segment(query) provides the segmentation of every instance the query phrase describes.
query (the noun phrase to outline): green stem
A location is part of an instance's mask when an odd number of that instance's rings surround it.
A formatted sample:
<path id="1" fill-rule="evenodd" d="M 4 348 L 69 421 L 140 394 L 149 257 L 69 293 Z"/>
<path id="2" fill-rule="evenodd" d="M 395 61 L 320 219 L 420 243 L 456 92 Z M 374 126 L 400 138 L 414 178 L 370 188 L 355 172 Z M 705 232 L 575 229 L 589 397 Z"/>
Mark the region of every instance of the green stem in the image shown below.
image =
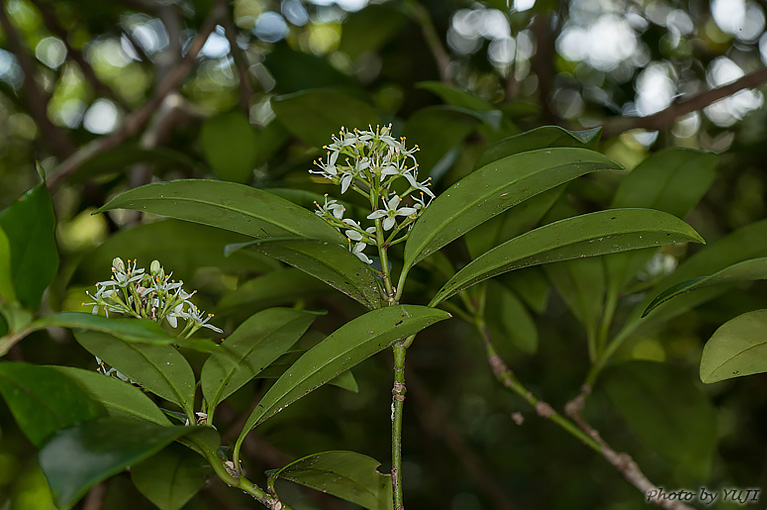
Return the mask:
<path id="1" fill-rule="evenodd" d="M 402 491 L 401 456 L 402 434 L 402 418 L 406 391 L 405 378 L 405 365 L 406 347 L 404 342 L 398 341 L 393 345 L 394 363 L 394 382 L 392 392 L 392 468 L 393 510 L 404 510 L 404 504 Z"/>
<path id="2" fill-rule="evenodd" d="M 474 324 L 481 336 L 485 347 L 487 359 L 495 376 L 504 386 L 520 396 L 535 410 L 538 415 L 555 423 L 588 447 L 601 454 L 604 452 L 601 444 L 585 433 L 574 423 L 560 414 L 547 403 L 539 399 L 520 382 L 497 353 L 491 341 L 488 329 L 483 317 L 478 316 L 474 319 Z"/>
<path id="3" fill-rule="evenodd" d="M 386 294 L 390 304 L 396 304 L 395 292 L 392 288 L 391 278 L 388 265 L 389 267 L 387 252 L 387 248 L 385 244 L 381 219 L 375 219 L 376 233 L 376 241 L 379 253 L 384 280 Z"/>
<path id="4" fill-rule="evenodd" d="M 211 452 L 202 449 L 206 457 L 217 476 L 225 483 L 232 487 L 238 488 L 252 497 L 271 510 L 292 510 L 292 507 L 280 501 L 276 494 L 270 494 L 259 487 L 254 483 L 241 475 L 239 477 L 232 475 L 218 456 Z"/>
<path id="5" fill-rule="evenodd" d="M 598 356 L 600 357 L 605 347 L 616 308 L 618 299 L 618 289 L 611 286 L 608 290 L 604 307 L 604 311 L 600 325 L 598 336 L 597 350 L 596 351 Z"/>

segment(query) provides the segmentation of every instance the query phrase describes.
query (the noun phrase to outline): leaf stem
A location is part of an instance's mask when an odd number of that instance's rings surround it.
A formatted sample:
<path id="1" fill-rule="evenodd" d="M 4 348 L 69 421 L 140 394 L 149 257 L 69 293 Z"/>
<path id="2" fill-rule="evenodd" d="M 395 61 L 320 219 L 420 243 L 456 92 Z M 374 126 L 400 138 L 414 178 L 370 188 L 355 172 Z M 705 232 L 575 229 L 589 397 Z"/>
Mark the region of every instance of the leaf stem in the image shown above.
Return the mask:
<path id="1" fill-rule="evenodd" d="M 402 435 L 402 418 L 406 391 L 405 378 L 405 359 L 407 347 L 404 340 L 393 343 L 394 365 L 394 381 L 392 391 L 392 412 L 391 416 L 392 426 L 392 470 L 393 510 L 404 510 L 404 503 L 402 491 L 401 457 Z"/>

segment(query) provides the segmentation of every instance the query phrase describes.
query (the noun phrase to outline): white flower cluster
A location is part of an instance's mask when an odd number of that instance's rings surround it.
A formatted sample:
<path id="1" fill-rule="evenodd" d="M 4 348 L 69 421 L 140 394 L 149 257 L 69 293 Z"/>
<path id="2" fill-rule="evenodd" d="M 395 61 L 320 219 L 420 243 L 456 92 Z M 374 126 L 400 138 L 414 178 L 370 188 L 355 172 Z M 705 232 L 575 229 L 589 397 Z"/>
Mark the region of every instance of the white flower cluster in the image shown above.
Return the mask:
<path id="1" fill-rule="evenodd" d="M 179 318 L 185 320 L 186 324 L 178 336 L 187 338 L 203 327 L 219 333 L 224 331 L 208 323 L 214 314 L 204 314 L 189 300 L 196 292 L 187 293 L 183 288 L 183 281 L 170 280 L 172 274 L 166 274 L 159 261 L 155 260 L 150 264 L 150 272 L 146 273 L 145 268 L 137 268 L 137 260 L 128 260 L 127 266 L 120 257 L 116 257 L 112 264 L 112 276 L 110 280 L 96 283 L 96 294 L 86 293 L 94 302 L 82 303 L 83 307 L 93 305 L 92 313 L 96 315 L 101 307 L 107 315 L 111 312 L 139 318 L 147 318 L 160 323 L 165 319 L 173 328 L 177 328 Z"/>
<path id="2" fill-rule="evenodd" d="M 318 204 L 316 213 L 345 234 L 349 241 L 351 251 L 364 262 L 369 264 L 373 262 L 364 252 L 365 246 L 384 243 L 387 247 L 405 240 L 409 231 L 421 210 L 430 204 L 435 195 L 428 187 L 431 178 L 418 182 L 418 164 L 414 155 L 419 149 L 417 145 L 410 149 L 406 147 L 405 138 L 395 139 L 391 134 L 391 125 L 363 131 L 356 129 L 349 131 L 342 127 L 338 136 L 332 135 L 332 144 L 322 147 L 327 150 L 326 159 L 313 162 L 320 170 L 309 170 L 310 173 L 319 175 L 341 186 L 341 194 L 351 189 L 369 199 L 372 212 L 365 217 L 370 220 L 381 220 L 380 225 L 387 234 L 385 239 L 380 238 L 376 225 L 363 229 L 358 221 L 343 217 L 347 207 L 326 196 L 324 204 Z M 403 197 L 407 197 L 410 204 L 403 206 Z M 397 234 L 407 228 L 403 236 L 396 238 Z"/>

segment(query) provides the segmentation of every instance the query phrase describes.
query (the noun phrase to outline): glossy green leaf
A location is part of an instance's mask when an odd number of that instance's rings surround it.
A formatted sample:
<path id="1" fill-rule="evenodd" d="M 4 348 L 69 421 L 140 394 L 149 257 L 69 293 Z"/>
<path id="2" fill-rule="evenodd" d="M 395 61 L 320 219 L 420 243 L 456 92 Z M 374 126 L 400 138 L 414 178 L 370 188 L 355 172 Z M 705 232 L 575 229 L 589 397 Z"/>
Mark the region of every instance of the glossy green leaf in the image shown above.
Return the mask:
<path id="1" fill-rule="evenodd" d="M 202 391 L 210 410 L 215 409 L 218 404 L 257 375 L 291 347 L 305 332 L 316 318 L 314 314 L 286 308 L 271 308 L 254 314 L 237 328 L 220 346 L 226 352 L 211 355 L 203 367 L 201 377 Z"/>
<path id="2" fill-rule="evenodd" d="M 272 271 L 245 282 L 234 291 L 225 294 L 217 306 L 218 314 L 224 314 L 234 310 L 248 309 L 252 311 L 271 306 L 290 304 L 302 300 L 317 297 L 328 293 L 330 289 L 325 283 L 302 271 L 292 268 L 285 268 L 276 271 Z M 247 252 L 252 250 L 241 250 Z"/>
<path id="3" fill-rule="evenodd" d="M 639 207 L 660 210 L 682 218 L 701 200 L 713 183 L 716 172 L 717 156 L 709 152 L 704 152 L 683 148 L 668 148 L 653 154 L 623 178 L 611 204 L 611 208 Z M 628 283 L 647 263 L 653 254 L 654 250 L 648 250 L 604 257 L 611 291 L 616 293 Z"/>
<path id="4" fill-rule="evenodd" d="M 0 299 L 8 303 L 16 301 L 16 295 L 13 283 L 11 261 L 11 249 L 9 241 L 3 229 L 0 226 Z"/>
<path id="5" fill-rule="evenodd" d="M 391 476 L 378 472 L 379 462 L 365 455 L 349 451 L 329 451 L 311 455 L 297 460 L 280 469 L 269 473 L 270 484 L 281 478 L 330 494 L 370 510 L 390 510 L 392 506 L 392 495 Z"/>
<path id="6" fill-rule="evenodd" d="M 332 227 L 313 213 L 265 191 L 235 183 L 209 180 L 180 180 L 168 182 L 151 184 L 132 189 L 117 196 L 97 212 L 118 209 L 131 209 L 174 218 L 219 228 L 258 238 L 296 236 L 338 242 L 344 238 Z"/>
<path id="7" fill-rule="evenodd" d="M 200 135 L 200 142 L 203 153 L 218 177 L 224 180 L 245 183 L 250 181 L 253 177 L 253 169 L 257 156 L 256 135 L 246 116 L 239 112 L 229 112 L 216 115 L 205 120 L 201 126 Z"/>
<path id="8" fill-rule="evenodd" d="M 320 147 L 332 143 L 331 135 L 338 132 L 342 126 L 348 129 L 367 129 L 369 125 L 380 124 L 380 119 L 375 111 L 366 103 L 356 98 L 335 90 L 320 90 L 316 89 L 302 91 L 282 96 L 273 97 L 271 101 L 272 108 L 279 121 L 293 134 L 311 146 Z"/>
<path id="9" fill-rule="evenodd" d="M 344 389 L 353 393 L 359 393 L 359 387 L 356 379 L 351 371 L 343 372 L 333 379 L 327 382 L 328 384 Z"/>
<path id="10" fill-rule="evenodd" d="M 158 259 L 168 271 L 172 270 L 176 278 L 190 279 L 199 267 L 215 267 L 222 270 L 263 272 L 280 267 L 277 262 L 253 252 L 244 251 L 229 257 L 224 256 L 224 247 L 228 244 L 250 241 L 247 236 L 203 225 L 172 219 L 140 224 L 130 229 L 121 230 L 111 236 L 96 248 L 85 254 L 79 263 L 73 279 L 89 285 L 109 278 L 112 261 L 116 255 L 126 259 L 137 259 L 140 267 L 148 268 L 152 260 Z"/>
<path id="11" fill-rule="evenodd" d="M 488 325 L 492 330 L 495 347 L 503 357 L 507 350 L 505 345 L 511 345 L 528 355 L 536 352 L 538 347 L 538 333 L 536 325 L 532 317 L 519 298 L 510 290 L 506 286 L 492 280 L 488 285 L 487 291 L 486 318 Z"/>
<path id="12" fill-rule="evenodd" d="M 99 373 L 94 370 L 86 370 L 74 367 L 58 366 L 50 366 L 50 368 L 76 382 L 89 397 L 103 405 L 109 416 L 136 418 L 141 419 L 161 425 L 167 426 L 171 423 L 166 416 L 155 403 L 138 388 L 127 382 Z"/>
<path id="13" fill-rule="evenodd" d="M 701 480 L 708 479 L 717 444 L 716 415 L 713 407 L 704 393 L 695 385 L 687 374 L 669 365 L 646 361 L 631 361 L 605 369 L 601 385 L 613 404 L 635 432 L 653 450 L 673 461 L 674 465 Z"/>
<path id="14" fill-rule="evenodd" d="M 601 133 L 601 128 L 572 132 L 557 126 L 543 126 L 502 140 L 488 147 L 478 159 L 474 168 L 480 168 L 490 163 L 518 153 L 553 147 L 563 147 L 596 149 Z"/>
<path id="15" fill-rule="evenodd" d="M 50 367 L 17 362 L 2 362 L 0 366 L 0 391 L 21 430 L 35 446 L 39 447 L 58 430 L 102 415 L 104 411 L 76 382 Z"/>
<path id="16" fill-rule="evenodd" d="M 648 315 L 653 309 L 671 299 L 682 294 L 704 288 L 716 285 L 724 285 L 749 281 L 767 279 L 767 256 L 762 258 L 752 259 L 732 265 L 711 275 L 696 278 L 679 283 L 667 289 L 659 295 L 647 306 L 642 315 L 644 317 Z"/>
<path id="17" fill-rule="evenodd" d="M 131 467 L 130 474 L 132 482 L 142 494 L 161 510 L 179 510 L 196 494 L 205 486 L 207 476 L 212 473 L 207 460 L 189 449 L 177 444 L 171 444 L 158 453 L 151 457 Z"/>
<path id="18" fill-rule="evenodd" d="M 317 278 L 354 299 L 369 308 L 374 309 L 383 306 L 378 276 L 344 245 L 307 239 L 286 238 L 252 242 L 227 246 L 227 254 L 246 247 L 288 264 Z"/>
<path id="19" fill-rule="evenodd" d="M 195 379 L 190 365 L 177 349 L 169 345 L 154 345 L 126 342 L 108 334 L 94 331 L 77 331 L 73 334 L 81 346 L 143 387 L 161 397 L 180 406 L 189 417 L 194 414 L 193 404 L 195 389 Z"/>
<path id="20" fill-rule="evenodd" d="M 711 383 L 742 376 L 767 372 L 767 310 L 757 310 L 737 316 L 719 327 L 705 345 L 700 362 L 700 378 L 705 383 Z"/>
<path id="21" fill-rule="evenodd" d="M 397 305 L 371 311 L 345 324 L 303 355 L 281 376 L 264 396 L 250 415 L 238 440 L 238 446 L 249 431 L 300 398 L 400 339 L 410 336 L 437 322 L 447 319 L 451 315 L 443 311 L 416 305 Z"/>
<path id="22" fill-rule="evenodd" d="M 484 280 L 512 270 L 541 264 L 631 250 L 660 245 L 685 242 L 704 242 L 694 229 L 679 219 L 666 213 L 647 209 L 616 209 L 587 214 L 549 224 L 529 232 L 502 244 L 470 262 L 448 281 L 431 301 L 432 307 L 462 290 Z"/>
<path id="23" fill-rule="evenodd" d="M 647 294 L 644 300 L 635 307 L 623 328 L 615 337 L 614 342 L 620 342 L 641 327 L 646 327 L 672 318 L 714 298 L 728 291 L 730 287 L 726 284 L 703 288 L 695 292 L 686 293 L 657 306 L 642 319 L 642 314 L 656 297 L 677 284 L 696 278 L 711 275 L 729 266 L 749 259 L 767 257 L 767 219 L 748 225 L 709 245 L 685 261 L 672 273 L 660 281 Z"/>
<path id="24" fill-rule="evenodd" d="M 499 244 L 524 233 L 538 225 L 542 219 L 564 192 L 566 185 L 561 185 L 539 194 L 515 206 L 513 214 L 502 214 L 492 218 L 477 226 L 466 234 L 465 239 L 470 256 L 474 258 L 491 249 Z"/>
<path id="25" fill-rule="evenodd" d="M 475 171 L 443 192 L 424 212 L 414 225 L 405 246 L 405 267 L 409 268 L 421 260 L 485 221 L 538 194 L 583 175 L 598 170 L 619 168 L 618 164 L 596 152 L 575 148 L 551 148 L 515 154 L 489 164 Z"/>
<path id="26" fill-rule="evenodd" d="M 434 175 L 434 169 L 450 150 L 457 146 L 482 123 L 482 119 L 472 114 L 471 110 L 444 105 L 440 106 L 432 106 L 419 109 L 408 119 L 402 133 L 409 139 L 407 143 L 411 145 L 417 144 L 420 148 L 417 157 L 421 171 L 419 177 L 423 178 L 427 175 Z"/>
<path id="27" fill-rule="evenodd" d="M 153 455 L 175 440 L 195 430 L 195 427 L 165 427 L 144 421 L 122 418 L 106 417 L 88 421 L 60 431 L 40 450 L 38 457 L 40 467 L 47 479 L 57 506 L 62 509 L 70 508 L 94 485 Z"/>
<path id="28" fill-rule="evenodd" d="M 134 342 L 161 345 L 165 345 L 179 341 L 177 337 L 172 336 L 163 330 L 161 326 L 155 322 L 148 320 L 129 318 L 109 318 L 82 312 L 63 312 L 36 320 L 30 327 L 36 329 L 43 329 L 49 327 L 78 328 L 110 334 L 129 342 Z"/>
<path id="29" fill-rule="evenodd" d="M 35 310 L 39 308 L 44 291 L 53 280 L 58 270 L 59 260 L 55 237 L 56 220 L 50 194 L 44 182 L 29 191 L 0 213 L 0 225 L 7 237 L 10 248 L 11 275 L 17 298 L 25 308 Z"/>

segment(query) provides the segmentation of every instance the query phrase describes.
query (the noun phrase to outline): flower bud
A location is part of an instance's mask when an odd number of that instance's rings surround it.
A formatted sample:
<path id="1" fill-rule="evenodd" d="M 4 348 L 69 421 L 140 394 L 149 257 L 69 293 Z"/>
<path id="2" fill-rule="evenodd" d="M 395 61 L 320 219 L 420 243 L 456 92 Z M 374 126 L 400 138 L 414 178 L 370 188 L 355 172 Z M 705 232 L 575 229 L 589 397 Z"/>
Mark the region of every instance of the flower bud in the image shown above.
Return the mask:
<path id="1" fill-rule="evenodd" d="M 163 269 L 159 261 L 155 259 L 151 262 L 150 267 L 150 273 L 151 275 L 156 277 L 158 276 L 162 276 Z"/>
<path id="2" fill-rule="evenodd" d="M 113 259 L 112 266 L 115 271 L 122 272 L 126 271 L 125 270 L 125 266 L 123 261 L 120 257 L 116 257 Z"/>

